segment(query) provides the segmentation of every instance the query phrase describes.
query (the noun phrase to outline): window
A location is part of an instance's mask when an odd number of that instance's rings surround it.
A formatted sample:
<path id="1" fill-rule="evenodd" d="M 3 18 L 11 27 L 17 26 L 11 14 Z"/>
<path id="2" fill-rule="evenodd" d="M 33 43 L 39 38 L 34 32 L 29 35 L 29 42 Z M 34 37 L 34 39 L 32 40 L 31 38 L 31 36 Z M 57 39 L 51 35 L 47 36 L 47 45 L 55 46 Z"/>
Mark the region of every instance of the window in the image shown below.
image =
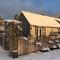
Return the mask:
<path id="1" fill-rule="evenodd" d="M 40 29 L 40 38 L 41 36 L 41 27 Z"/>
<path id="2" fill-rule="evenodd" d="M 37 39 L 38 36 L 38 27 L 35 27 L 35 33 Z"/>

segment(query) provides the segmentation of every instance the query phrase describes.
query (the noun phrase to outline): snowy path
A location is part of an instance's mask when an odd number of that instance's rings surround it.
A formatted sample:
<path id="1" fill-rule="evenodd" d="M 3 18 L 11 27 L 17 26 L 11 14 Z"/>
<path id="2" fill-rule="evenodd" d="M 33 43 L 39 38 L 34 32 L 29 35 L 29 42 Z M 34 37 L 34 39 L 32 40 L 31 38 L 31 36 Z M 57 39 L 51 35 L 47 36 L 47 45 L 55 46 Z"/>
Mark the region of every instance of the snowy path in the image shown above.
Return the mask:
<path id="1" fill-rule="evenodd" d="M 20 57 L 14 59 L 9 57 L 8 54 L 8 52 L 2 49 L 1 45 L 0 47 L 0 60 L 60 60 L 60 49 L 55 50 L 53 51 L 42 53 L 38 52 L 40 53 L 33 53 L 26 55 L 22 56 L 18 56 Z"/>

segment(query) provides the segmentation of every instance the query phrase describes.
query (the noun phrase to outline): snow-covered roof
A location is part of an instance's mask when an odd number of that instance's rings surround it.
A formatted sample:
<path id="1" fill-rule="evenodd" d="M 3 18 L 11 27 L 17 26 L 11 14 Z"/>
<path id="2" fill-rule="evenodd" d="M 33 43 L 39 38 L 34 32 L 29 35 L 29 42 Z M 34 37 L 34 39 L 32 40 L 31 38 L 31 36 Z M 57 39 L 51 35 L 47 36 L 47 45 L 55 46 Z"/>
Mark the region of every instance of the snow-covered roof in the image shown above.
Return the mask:
<path id="1" fill-rule="evenodd" d="M 55 40 L 55 42 L 59 43 L 60 41 L 59 40 Z"/>
<path id="2" fill-rule="evenodd" d="M 60 44 L 57 44 L 59 48 L 60 48 Z"/>
<path id="3" fill-rule="evenodd" d="M 12 19 L 8 19 L 3 21 L 11 22 L 18 23 L 22 23 L 22 22 Z"/>
<path id="4" fill-rule="evenodd" d="M 57 46 L 55 45 L 53 45 L 53 48 L 57 48 Z"/>
<path id="5" fill-rule="evenodd" d="M 50 40 L 51 41 L 47 41 L 52 44 L 54 43 L 54 42 Z"/>
<path id="6" fill-rule="evenodd" d="M 47 46 L 46 49 L 44 46 L 42 50 L 50 50 Z"/>
<path id="7" fill-rule="evenodd" d="M 42 45 L 41 42 L 37 42 L 36 44 L 41 46 Z"/>
<path id="8" fill-rule="evenodd" d="M 55 18 L 47 16 L 37 14 L 24 11 L 22 11 L 23 14 L 26 18 L 30 24 L 31 25 L 33 25 L 43 27 L 60 27 L 60 24 L 57 22 L 56 21 L 57 18 Z M 60 19 L 59 18 L 59 20 L 60 20 Z"/>
<path id="9" fill-rule="evenodd" d="M 25 40 L 25 41 L 29 39 L 26 37 L 19 37 L 21 38 Z"/>
<path id="10" fill-rule="evenodd" d="M 22 37 L 26 40 L 28 40 L 28 38 L 26 37 Z"/>

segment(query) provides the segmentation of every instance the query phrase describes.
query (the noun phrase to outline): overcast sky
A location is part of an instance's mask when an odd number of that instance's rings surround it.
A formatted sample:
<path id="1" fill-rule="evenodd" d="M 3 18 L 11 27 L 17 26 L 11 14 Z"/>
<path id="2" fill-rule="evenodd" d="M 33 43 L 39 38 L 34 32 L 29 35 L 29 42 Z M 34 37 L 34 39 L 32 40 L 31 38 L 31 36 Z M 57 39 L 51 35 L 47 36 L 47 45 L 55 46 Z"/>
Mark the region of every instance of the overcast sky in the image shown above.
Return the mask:
<path id="1" fill-rule="evenodd" d="M 38 12 L 43 11 L 47 12 L 49 14 L 53 14 L 57 12 L 60 12 L 60 0 L 0 0 L 0 16 L 7 18 L 9 18 L 13 16 L 17 13 L 23 10 L 30 11 L 34 11 Z"/>

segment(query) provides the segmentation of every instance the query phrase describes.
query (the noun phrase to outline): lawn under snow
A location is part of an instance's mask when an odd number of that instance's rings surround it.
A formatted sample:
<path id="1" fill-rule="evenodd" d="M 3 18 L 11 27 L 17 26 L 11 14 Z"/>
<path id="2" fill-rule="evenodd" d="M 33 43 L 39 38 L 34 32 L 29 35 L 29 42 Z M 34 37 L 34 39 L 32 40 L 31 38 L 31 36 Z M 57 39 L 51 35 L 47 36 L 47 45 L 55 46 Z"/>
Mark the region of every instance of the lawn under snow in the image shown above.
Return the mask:
<path id="1" fill-rule="evenodd" d="M 8 52 L 2 49 L 1 45 L 0 47 L 0 60 L 60 60 L 60 49 L 55 50 L 43 53 L 40 52 L 36 53 L 32 53 L 27 55 L 21 56 L 20 56 L 17 58 L 13 58 L 9 57 Z"/>

